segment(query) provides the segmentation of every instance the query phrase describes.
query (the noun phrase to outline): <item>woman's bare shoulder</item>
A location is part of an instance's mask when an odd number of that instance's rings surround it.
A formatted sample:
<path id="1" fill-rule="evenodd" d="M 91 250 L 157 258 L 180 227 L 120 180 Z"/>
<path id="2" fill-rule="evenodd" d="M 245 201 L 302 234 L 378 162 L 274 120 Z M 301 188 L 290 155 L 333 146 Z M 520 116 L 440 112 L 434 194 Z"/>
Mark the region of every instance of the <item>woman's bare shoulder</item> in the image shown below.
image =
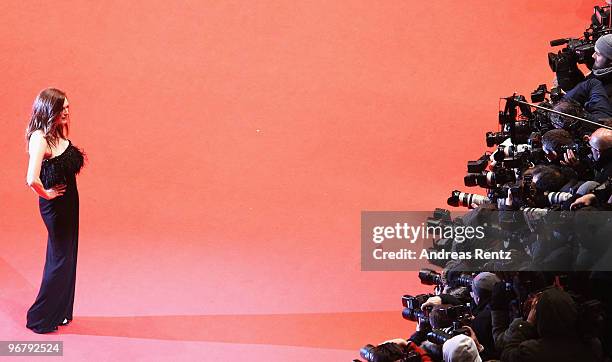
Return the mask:
<path id="1" fill-rule="evenodd" d="M 36 142 L 38 142 L 42 139 L 44 139 L 44 132 L 41 130 L 36 130 L 31 134 L 30 139 L 31 142 L 33 138 Z"/>
<path id="2" fill-rule="evenodd" d="M 31 150 L 35 149 L 39 149 L 41 148 L 47 150 L 48 146 L 47 142 L 44 136 L 44 132 L 41 130 L 36 130 L 31 134 L 29 142 L 29 149 Z"/>

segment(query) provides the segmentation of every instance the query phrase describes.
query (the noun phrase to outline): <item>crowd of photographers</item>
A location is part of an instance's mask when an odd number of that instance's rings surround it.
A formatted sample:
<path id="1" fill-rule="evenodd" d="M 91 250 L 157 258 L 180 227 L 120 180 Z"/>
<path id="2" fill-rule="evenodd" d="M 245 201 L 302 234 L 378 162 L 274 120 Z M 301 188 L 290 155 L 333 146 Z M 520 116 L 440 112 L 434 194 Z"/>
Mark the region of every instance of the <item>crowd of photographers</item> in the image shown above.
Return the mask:
<path id="1" fill-rule="evenodd" d="M 468 172 L 464 179 L 465 186 L 479 186 L 487 190 L 486 195 L 454 191 L 448 201 L 451 206 L 463 206 L 471 209 L 465 216 L 452 220 L 448 211 L 437 209 L 429 224 L 487 225 L 488 239 L 462 242 L 450 239 L 435 240 L 431 249 L 455 251 L 471 250 L 475 248 L 511 250 L 512 262 L 478 262 L 444 260 L 437 264 L 445 269 L 439 274 L 432 270 L 422 270 L 419 274 L 422 283 L 435 286 L 434 293 L 402 297 L 404 318 L 417 322 L 417 329 L 408 339 L 400 338 L 362 348 L 361 356 L 369 361 L 439 361 L 452 362 L 497 360 L 506 361 L 612 361 L 612 249 L 609 245 L 612 238 L 612 138 L 612 30 L 609 8 L 596 7 L 592 22 L 583 39 L 562 39 L 551 45 L 568 44 L 562 52 L 549 54 L 549 64 L 556 73 L 555 86 L 549 91 L 544 84 L 531 94 L 531 104 L 520 94 L 506 98 L 506 107 L 499 115 L 500 131 L 486 133 L 487 146 L 498 148 L 467 164 Z M 585 78 L 576 63 L 584 63 L 591 71 Z"/>
<path id="2" fill-rule="evenodd" d="M 454 362 L 495 361 L 605 361 L 609 352 L 609 325 L 606 320 L 605 306 L 601 301 L 609 291 L 588 273 L 527 272 L 490 272 L 468 273 L 462 271 L 458 262 L 451 262 L 441 274 L 427 268 L 419 273 L 422 284 L 435 285 L 434 293 L 403 297 L 403 318 L 417 322 L 416 331 L 407 339 L 392 339 L 377 346 L 369 345 L 362 348 L 361 356 L 369 361 L 385 362 L 396 361 L 450 361 Z"/>

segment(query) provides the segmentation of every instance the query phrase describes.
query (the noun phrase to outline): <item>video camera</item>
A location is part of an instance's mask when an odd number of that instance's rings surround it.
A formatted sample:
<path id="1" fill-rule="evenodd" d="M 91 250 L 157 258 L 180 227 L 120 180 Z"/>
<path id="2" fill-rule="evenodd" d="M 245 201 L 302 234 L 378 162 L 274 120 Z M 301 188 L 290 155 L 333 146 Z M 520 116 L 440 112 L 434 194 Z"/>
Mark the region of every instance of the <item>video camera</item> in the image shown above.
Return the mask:
<path id="1" fill-rule="evenodd" d="M 556 53 L 548 52 L 548 62 L 551 70 L 557 74 L 558 84 L 563 90 L 568 91 L 585 78 L 584 75 L 577 66 L 577 64 L 585 64 L 588 69 L 592 69 L 594 62 L 593 56 L 595 43 L 599 37 L 612 32 L 610 22 L 610 6 L 595 6 L 593 15 L 591 19 L 591 25 L 583 32 L 583 36 L 579 38 L 563 38 L 550 41 L 550 45 L 554 47 L 564 45 L 566 46 Z"/>

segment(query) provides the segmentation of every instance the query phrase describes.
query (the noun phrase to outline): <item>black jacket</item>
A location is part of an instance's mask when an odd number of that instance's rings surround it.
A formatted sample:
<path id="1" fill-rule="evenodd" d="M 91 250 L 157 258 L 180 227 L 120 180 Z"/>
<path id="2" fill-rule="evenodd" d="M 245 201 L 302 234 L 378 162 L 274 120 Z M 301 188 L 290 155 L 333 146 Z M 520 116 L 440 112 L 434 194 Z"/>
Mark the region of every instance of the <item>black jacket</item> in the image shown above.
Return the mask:
<path id="1" fill-rule="evenodd" d="M 492 322 L 491 309 L 489 304 L 490 298 L 484 298 L 479 301 L 479 304 L 474 307 L 471 312 L 474 318 L 471 322 L 471 326 L 484 349 L 480 354 L 483 360 L 495 359 L 499 358 L 499 351 L 496 349 L 492 332 Z M 443 304 L 449 304 L 456 305 L 461 304 L 459 300 L 447 294 L 440 295 Z"/>
<path id="2" fill-rule="evenodd" d="M 500 355 L 495 346 L 492 331 L 493 331 L 491 309 L 489 303 L 489 298 L 485 300 L 481 300 L 472 313 L 475 317 L 472 321 L 472 327 L 480 343 L 484 346 L 484 350 L 480 353 L 482 360 L 498 359 Z"/>
<path id="3" fill-rule="evenodd" d="M 612 148 L 601 152 L 600 158 L 596 161 L 594 166 L 595 170 L 595 181 L 601 183 L 605 182 L 612 177 Z"/>
<path id="4" fill-rule="evenodd" d="M 573 99 L 582 105 L 588 114 L 587 118 L 592 121 L 599 122 L 600 119 L 612 117 L 612 106 L 610 103 L 607 89 L 603 86 L 601 81 L 595 78 L 587 78 L 586 80 L 578 84 L 565 95 L 564 98 L 569 99 Z M 584 130 L 586 134 L 590 134 L 599 127 L 586 123 L 585 123 L 580 125 Z"/>
<path id="5" fill-rule="evenodd" d="M 583 341 L 577 329 L 579 315 L 576 305 L 568 294 L 557 288 L 551 287 L 542 293 L 536 306 L 536 326 L 521 319 L 515 319 L 505 333 L 504 338 L 504 347 L 501 357 L 501 361 L 515 362 L 542 361 L 552 361 L 569 362 L 579 361 L 588 362 L 601 360 L 601 346 L 598 340 Z"/>

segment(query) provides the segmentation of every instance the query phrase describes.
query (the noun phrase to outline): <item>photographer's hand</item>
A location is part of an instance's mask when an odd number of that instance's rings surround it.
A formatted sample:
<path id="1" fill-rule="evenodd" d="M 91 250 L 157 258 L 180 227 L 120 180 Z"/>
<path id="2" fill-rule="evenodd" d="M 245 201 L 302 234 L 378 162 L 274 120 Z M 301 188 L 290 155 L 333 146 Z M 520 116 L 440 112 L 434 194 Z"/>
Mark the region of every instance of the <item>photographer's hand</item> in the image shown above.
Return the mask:
<path id="1" fill-rule="evenodd" d="M 407 340 L 399 338 L 395 338 L 397 339 L 388 340 L 381 343 L 379 344 L 392 343 L 397 344 L 403 347 L 408 345 L 409 342 Z"/>
<path id="2" fill-rule="evenodd" d="M 504 311 L 508 310 L 508 306 L 511 299 L 510 292 L 507 291 L 505 282 L 499 282 L 494 285 L 492 292 L 490 304 L 491 310 L 496 311 Z"/>
<path id="3" fill-rule="evenodd" d="M 433 297 L 428 298 L 426 302 L 422 304 L 421 308 L 422 310 L 426 310 L 428 307 L 432 307 L 436 305 L 440 305 L 442 304 L 442 300 L 441 297 L 437 296 L 433 296 Z"/>
<path id="4" fill-rule="evenodd" d="M 570 206 L 570 210 L 575 210 L 579 208 L 592 205 L 595 200 L 596 200 L 596 196 L 593 194 L 587 194 L 580 197 L 573 202 Z"/>
<path id="5" fill-rule="evenodd" d="M 564 160 L 559 161 L 563 165 L 571 167 L 576 167 L 580 165 L 580 161 L 577 158 L 573 150 L 570 149 L 565 152 L 563 156 Z"/>
<path id="6" fill-rule="evenodd" d="M 535 326 L 536 324 L 536 306 L 538 302 L 538 299 L 535 299 L 531 306 L 531 307 L 530 311 L 528 315 L 527 322 Z"/>
<path id="7" fill-rule="evenodd" d="M 464 327 L 467 329 L 468 333 L 467 335 L 474 341 L 477 347 L 479 353 L 480 352 L 485 348 L 479 343 L 479 342 L 475 332 L 474 331 L 471 327 L 467 326 Z"/>
<path id="8" fill-rule="evenodd" d="M 428 317 L 419 317 L 417 323 L 416 332 L 426 333 L 430 332 L 432 328 L 431 327 Z"/>
<path id="9" fill-rule="evenodd" d="M 504 204 L 502 205 L 500 205 L 500 210 L 503 210 L 508 211 L 513 210 L 513 201 L 512 192 L 510 188 L 508 188 L 507 195 L 508 196 L 504 199 L 503 200 Z"/>

